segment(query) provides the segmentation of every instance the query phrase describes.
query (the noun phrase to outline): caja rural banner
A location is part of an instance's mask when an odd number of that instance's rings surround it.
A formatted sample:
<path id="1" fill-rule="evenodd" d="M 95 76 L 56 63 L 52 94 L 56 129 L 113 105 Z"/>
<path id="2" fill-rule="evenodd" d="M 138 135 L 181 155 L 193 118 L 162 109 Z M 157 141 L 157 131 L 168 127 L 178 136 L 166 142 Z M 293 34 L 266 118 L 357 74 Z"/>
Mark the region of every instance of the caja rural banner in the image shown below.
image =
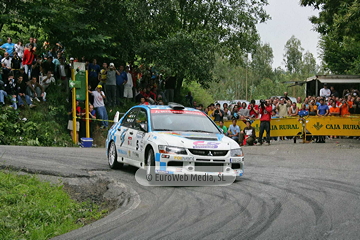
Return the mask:
<path id="1" fill-rule="evenodd" d="M 306 127 L 309 132 L 313 135 L 338 136 L 360 136 L 360 116 L 339 117 L 331 116 L 327 116 L 325 117 L 308 117 L 306 120 Z"/>
<path id="2" fill-rule="evenodd" d="M 271 137 L 284 136 L 296 136 L 301 134 L 302 130 L 302 126 L 298 118 L 278 118 L 274 119 L 271 119 L 270 126 L 271 130 L 270 133 Z M 256 136 L 258 137 L 260 129 L 260 120 L 256 119 L 252 124 L 256 131 Z M 241 130 L 245 128 L 247 126 L 246 125 L 242 120 L 238 120 L 237 123 L 239 126 Z M 224 124 L 228 128 L 231 124 L 232 126 L 232 121 L 225 121 Z"/>

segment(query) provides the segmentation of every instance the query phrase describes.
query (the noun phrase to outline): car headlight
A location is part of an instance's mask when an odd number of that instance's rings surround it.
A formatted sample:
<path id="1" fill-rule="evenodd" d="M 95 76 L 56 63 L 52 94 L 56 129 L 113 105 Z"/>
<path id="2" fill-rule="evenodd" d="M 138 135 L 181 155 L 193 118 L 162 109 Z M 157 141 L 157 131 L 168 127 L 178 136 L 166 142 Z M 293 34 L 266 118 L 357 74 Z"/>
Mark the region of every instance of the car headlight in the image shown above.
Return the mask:
<path id="1" fill-rule="evenodd" d="M 184 148 L 177 147 L 164 145 L 159 145 L 158 148 L 159 148 L 159 152 L 161 153 L 172 154 L 176 154 L 187 155 L 186 149 Z"/>
<path id="2" fill-rule="evenodd" d="M 231 149 L 230 152 L 231 157 L 240 157 L 244 156 L 241 148 L 236 148 L 238 149 Z"/>

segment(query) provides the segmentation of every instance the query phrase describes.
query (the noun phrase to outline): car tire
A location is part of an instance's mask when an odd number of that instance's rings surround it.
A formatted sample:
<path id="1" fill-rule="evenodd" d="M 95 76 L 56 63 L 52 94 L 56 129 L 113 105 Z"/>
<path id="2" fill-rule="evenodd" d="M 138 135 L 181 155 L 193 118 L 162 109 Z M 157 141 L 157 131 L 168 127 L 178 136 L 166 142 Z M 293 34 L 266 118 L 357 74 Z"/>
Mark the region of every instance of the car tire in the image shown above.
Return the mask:
<path id="1" fill-rule="evenodd" d="M 155 172 L 155 159 L 154 150 L 151 148 L 149 148 L 148 152 L 147 150 L 147 155 L 145 156 L 147 156 L 145 160 L 146 172 L 147 176 L 149 174 L 154 174 Z"/>
<path id="2" fill-rule="evenodd" d="M 122 167 L 123 165 L 123 164 L 118 162 L 117 159 L 117 152 L 116 148 L 115 143 L 116 142 L 112 141 L 108 150 L 108 162 L 111 169 L 118 169 Z"/>

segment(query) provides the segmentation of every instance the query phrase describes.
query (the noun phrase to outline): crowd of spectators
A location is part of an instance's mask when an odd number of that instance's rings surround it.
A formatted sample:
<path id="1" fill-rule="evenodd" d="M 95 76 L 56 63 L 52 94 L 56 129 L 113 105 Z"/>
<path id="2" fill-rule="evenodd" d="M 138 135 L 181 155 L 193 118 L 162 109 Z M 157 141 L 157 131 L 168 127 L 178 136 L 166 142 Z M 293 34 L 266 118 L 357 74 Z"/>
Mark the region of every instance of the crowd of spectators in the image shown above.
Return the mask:
<path id="1" fill-rule="evenodd" d="M 103 121 L 99 121 L 101 128 L 108 128 L 107 108 L 111 110 L 114 107 L 135 104 L 162 104 L 174 101 L 174 93 L 176 82 L 176 76 L 171 76 L 165 77 L 154 67 L 145 68 L 131 63 L 127 65 L 123 64 L 114 65 L 114 63 L 105 61 L 99 66 L 96 58 L 89 61 L 84 57 L 78 58 L 74 58 L 66 55 L 65 46 L 59 42 L 55 44 L 51 44 L 47 40 L 43 44 L 39 44 L 36 38 L 30 37 L 28 42 L 24 45 L 22 41 L 13 42 L 12 38 L 8 37 L 6 42 L 0 46 L 0 58 L 1 62 L 0 77 L 0 103 L 1 107 L 10 107 L 14 109 L 19 109 L 27 107 L 34 108 L 42 101 L 46 101 L 47 95 L 47 89 L 51 86 L 55 86 L 64 93 L 64 101 L 71 102 L 71 96 L 68 82 L 71 78 L 71 70 L 74 69 L 75 62 L 83 62 L 89 74 L 88 76 L 89 84 L 88 89 L 91 112 L 87 118 L 94 119 L 97 117 Z M 78 103 L 76 110 L 77 112 L 77 132 L 80 133 L 80 137 L 84 135 L 83 118 L 85 118 L 84 103 Z M 72 136 L 73 133 L 72 116 L 70 107 L 68 128 Z"/>

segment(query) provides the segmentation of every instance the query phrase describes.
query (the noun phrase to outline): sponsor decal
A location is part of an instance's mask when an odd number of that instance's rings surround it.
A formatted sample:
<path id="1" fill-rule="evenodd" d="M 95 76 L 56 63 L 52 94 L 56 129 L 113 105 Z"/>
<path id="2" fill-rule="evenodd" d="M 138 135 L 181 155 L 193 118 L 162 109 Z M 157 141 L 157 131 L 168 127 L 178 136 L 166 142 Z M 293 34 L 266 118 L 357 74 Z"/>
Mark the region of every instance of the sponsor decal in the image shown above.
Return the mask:
<path id="1" fill-rule="evenodd" d="M 190 156 L 174 156 L 174 158 L 173 156 L 174 160 L 189 161 L 194 161 L 194 157 Z"/>
<path id="2" fill-rule="evenodd" d="M 129 135 L 128 140 L 132 140 L 132 136 L 131 138 Z"/>
<path id="3" fill-rule="evenodd" d="M 126 155 L 128 153 L 124 150 L 120 149 L 118 149 L 118 153 L 124 155 Z"/>
<path id="4" fill-rule="evenodd" d="M 139 153 L 133 151 L 132 154 L 134 156 L 137 158 L 139 158 Z"/>
<path id="5" fill-rule="evenodd" d="M 238 163 L 242 161 L 242 159 L 240 158 L 230 158 L 230 163 Z"/>
<path id="6" fill-rule="evenodd" d="M 194 144 L 193 148 L 199 148 L 197 149 L 208 148 L 217 148 L 219 147 L 217 146 L 221 144 L 217 142 L 210 142 L 200 141 L 196 141 L 192 144 Z"/>
<path id="7" fill-rule="evenodd" d="M 170 156 L 166 154 L 161 154 L 161 158 L 170 158 Z"/>
<path id="8" fill-rule="evenodd" d="M 144 137 L 145 133 L 143 132 L 139 132 L 136 134 L 136 138 L 140 138 L 140 139 Z"/>

